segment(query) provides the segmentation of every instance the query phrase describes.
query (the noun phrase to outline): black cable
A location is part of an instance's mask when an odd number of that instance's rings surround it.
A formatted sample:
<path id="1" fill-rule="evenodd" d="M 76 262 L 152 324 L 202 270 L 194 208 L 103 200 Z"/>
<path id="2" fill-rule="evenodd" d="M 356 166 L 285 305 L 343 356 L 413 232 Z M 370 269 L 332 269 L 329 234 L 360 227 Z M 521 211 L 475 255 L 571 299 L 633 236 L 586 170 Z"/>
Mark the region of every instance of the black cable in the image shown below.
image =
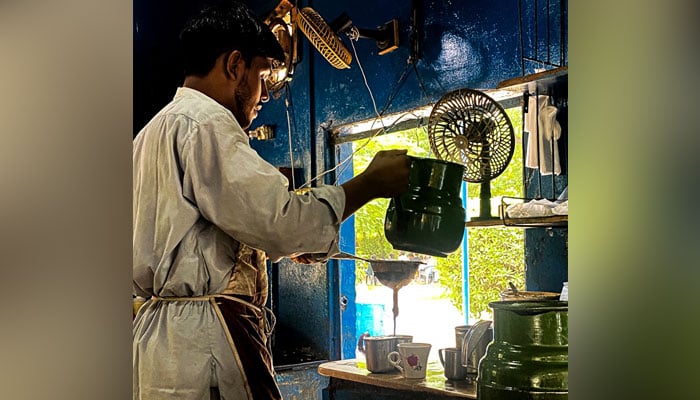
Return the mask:
<path id="1" fill-rule="evenodd" d="M 424 96 L 429 103 L 431 103 L 430 98 L 427 93 L 423 82 L 415 64 L 413 64 L 413 68 L 416 74 L 416 78 L 417 78 L 419 85 Z M 440 82 L 436 81 L 438 85 L 440 88 L 441 92 L 445 91 Z"/>
<path id="2" fill-rule="evenodd" d="M 393 86 L 389 96 L 388 95 L 387 101 L 381 112 L 379 113 L 382 117 L 390 106 L 394 98 L 405 81 L 410 71 L 409 68 L 411 64 L 409 62 L 404 70 L 401 76 Z"/>
<path id="3" fill-rule="evenodd" d="M 291 104 L 290 88 L 287 81 L 284 85 L 285 89 L 285 111 L 287 120 L 288 134 L 289 155 L 290 159 L 291 171 L 291 177 L 293 191 L 297 189 L 294 167 L 293 142 L 292 137 L 293 139 L 292 120 L 293 118 Z"/>

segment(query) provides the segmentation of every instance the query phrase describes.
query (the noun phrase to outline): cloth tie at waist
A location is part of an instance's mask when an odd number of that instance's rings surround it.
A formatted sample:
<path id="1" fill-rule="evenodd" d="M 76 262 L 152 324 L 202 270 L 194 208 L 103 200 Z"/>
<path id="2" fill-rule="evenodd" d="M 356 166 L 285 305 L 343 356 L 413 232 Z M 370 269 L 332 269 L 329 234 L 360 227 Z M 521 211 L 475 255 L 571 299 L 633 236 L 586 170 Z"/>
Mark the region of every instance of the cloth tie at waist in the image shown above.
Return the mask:
<path id="1" fill-rule="evenodd" d="M 214 308 L 217 315 L 224 327 L 226 324 L 216 299 L 226 299 L 239 303 L 252 311 L 255 317 L 264 321 L 264 333 L 267 339 L 268 347 L 271 353 L 270 343 L 269 339 L 273 332 L 276 324 L 276 317 L 270 308 L 266 307 L 259 307 L 247 301 L 234 296 L 219 294 L 189 297 L 164 297 L 152 296 L 151 300 L 155 302 L 160 301 L 169 302 L 192 301 L 203 301 L 210 302 Z M 233 344 L 232 340 L 228 334 L 231 346 Z"/>

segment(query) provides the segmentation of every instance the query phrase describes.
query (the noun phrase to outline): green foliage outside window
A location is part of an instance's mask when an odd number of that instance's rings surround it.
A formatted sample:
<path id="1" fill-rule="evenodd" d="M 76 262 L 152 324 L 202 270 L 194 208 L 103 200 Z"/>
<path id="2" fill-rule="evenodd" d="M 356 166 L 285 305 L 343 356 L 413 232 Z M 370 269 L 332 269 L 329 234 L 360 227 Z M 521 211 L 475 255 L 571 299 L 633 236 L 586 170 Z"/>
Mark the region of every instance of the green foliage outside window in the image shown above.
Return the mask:
<path id="1" fill-rule="evenodd" d="M 507 288 L 510 281 L 518 287 L 524 287 L 524 231 L 520 228 L 508 228 L 500 226 L 489 228 L 468 228 L 469 286 L 470 316 L 477 319 L 485 312 L 490 312 L 488 303 L 499 299 L 499 293 Z M 373 256 L 379 259 L 395 259 L 398 255 L 384 236 L 384 219 L 389 199 L 376 199 L 359 210 L 355 215 L 356 244 L 357 254 L 368 258 Z M 354 142 L 355 153 L 353 160 L 355 174 L 364 170 L 375 154 L 381 150 L 406 148 L 411 156 L 437 158 L 431 154 L 426 129 L 417 128 L 405 131 Z M 491 181 L 492 198 L 503 196 L 521 197 L 523 188 L 522 176 L 521 115 L 519 109 L 507 110 L 516 133 L 515 150 L 513 158 L 504 173 Z M 446 258 L 438 258 L 439 284 L 446 288 L 445 295 L 458 310 L 463 312 L 462 261 L 462 247 Z M 480 184 L 467 183 L 467 212 L 478 214 Z M 367 264 L 359 260 L 356 264 L 356 283 L 365 283 Z M 495 214 L 497 209 L 494 204 L 491 211 Z"/>

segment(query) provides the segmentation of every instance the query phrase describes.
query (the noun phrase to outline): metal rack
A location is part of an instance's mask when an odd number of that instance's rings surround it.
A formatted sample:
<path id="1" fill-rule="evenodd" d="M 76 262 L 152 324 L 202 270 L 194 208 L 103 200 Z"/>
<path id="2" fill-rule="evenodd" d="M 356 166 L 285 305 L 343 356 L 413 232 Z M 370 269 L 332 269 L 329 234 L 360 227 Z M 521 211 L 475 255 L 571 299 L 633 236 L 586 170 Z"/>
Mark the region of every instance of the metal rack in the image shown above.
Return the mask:
<path id="1" fill-rule="evenodd" d="M 535 199 L 523 198 L 519 198 L 505 196 L 501 198 L 501 204 L 499 207 L 499 216 L 504 226 L 531 227 L 544 227 L 548 228 L 561 227 L 568 227 L 568 215 L 550 215 L 531 217 L 508 217 L 507 210 L 509 206 L 520 203 L 526 203 Z"/>

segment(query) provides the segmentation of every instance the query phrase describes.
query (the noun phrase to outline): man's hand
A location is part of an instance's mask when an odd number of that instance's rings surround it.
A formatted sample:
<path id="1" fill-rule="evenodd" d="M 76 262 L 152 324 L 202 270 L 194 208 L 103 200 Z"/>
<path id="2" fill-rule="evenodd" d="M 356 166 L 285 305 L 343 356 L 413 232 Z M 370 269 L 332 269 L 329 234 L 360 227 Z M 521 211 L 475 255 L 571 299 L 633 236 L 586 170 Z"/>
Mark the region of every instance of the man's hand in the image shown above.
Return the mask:
<path id="1" fill-rule="evenodd" d="M 316 259 L 313 254 L 306 253 L 302 253 L 288 258 L 295 263 L 302 264 L 314 264 L 319 262 L 320 261 L 316 261 Z"/>
<path id="2" fill-rule="evenodd" d="M 393 150 L 379 151 L 374 157 L 368 166 L 360 175 L 364 180 L 370 192 L 374 194 L 374 198 L 381 197 L 386 198 L 398 196 L 403 193 L 408 189 L 410 168 L 411 161 L 407 154 L 407 150 L 404 149 L 400 150 Z"/>
<path id="3" fill-rule="evenodd" d="M 387 150 L 378 152 L 364 171 L 347 182 L 341 185 L 345 192 L 345 207 L 343 213 L 343 221 L 361 207 L 373 199 L 383 197 L 397 197 L 408 190 L 411 159 L 407 154 L 407 150 L 403 150 Z M 291 261 L 301 264 L 313 264 L 327 261 L 327 256 L 322 254 L 300 253 L 287 256 Z"/>
<path id="4" fill-rule="evenodd" d="M 343 220 L 348 217 L 371 200 L 382 197 L 397 197 L 408 190 L 411 159 L 407 155 L 407 150 L 390 150 L 378 152 L 363 172 L 342 185 L 346 196 L 346 202 L 343 214 Z"/>

